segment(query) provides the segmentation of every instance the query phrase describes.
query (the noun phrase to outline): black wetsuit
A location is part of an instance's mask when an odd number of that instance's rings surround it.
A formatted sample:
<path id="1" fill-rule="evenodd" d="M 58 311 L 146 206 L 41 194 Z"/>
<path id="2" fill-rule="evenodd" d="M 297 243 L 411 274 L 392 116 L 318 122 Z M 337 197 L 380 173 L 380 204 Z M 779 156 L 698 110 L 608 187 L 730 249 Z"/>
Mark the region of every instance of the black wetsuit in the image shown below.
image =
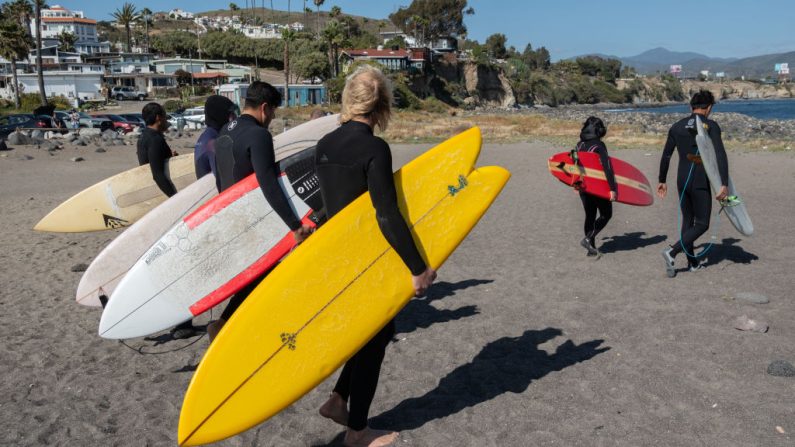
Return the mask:
<path id="1" fill-rule="evenodd" d="M 166 173 L 166 162 L 172 156 L 172 152 L 163 135 L 159 132 L 148 127 L 144 127 L 141 135 L 138 140 L 137 147 L 137 154 L 139 165 L 149 164 L 151 169 L 152 175 L 154 180 L 163 193 L 170 197 L 176 194 L 177 190 Z"/>
<path id="2" fill-rule="evenodd" d="M 594 196 L 581 191 L 579 194 L 586 214 L 584 225 L 584 233 L 587 238 L 594 247 L 596 235 L 607 225 L 612 216 L 612 203 L 610 200 Z M 580 141 L 575 149 L 579 152 L 588 152 L 598 154 L 609 186 L 611 191 L 617 192 L 617 186 L 614 174 L 607 151 L 606 145 L 599 138 L 595 138 L 584 141 Z"/>
<path id="3" fill-rule="evenodd" d="M 419 275 L 426 270 L 426 265 L 413 240 L 407 224 L 399 209 L 393 176 L 391 151 L 387 143 L 375 136 L 368 125 L 359 122 L 349 121 L 320 140 L 315 154 L 316 170 L 324 203 L 330 218 L 368 190 L 375 210 L 377 221 L 385 238 L 399 255 L 413 276 Z M 366 427 L 369 408 L 375 393 L 385 350 L 395 331 L 394 322 L 391 321 L 345 364 L 334 390 L 346 400 L 350 399 L 349 428 L 360 431 Z M 404 271 L 395 273 L 405 275 Z"/>
<path id="4" fill-rule="evenodd" d="M 672 257 L 686 249 L 690 266 L 697 265 L 699 261 L 694 256 L 694 242 L 709 229 L 713 200 L 708 179 L 702 163 L 697 156 L 698 149 L 695 138 L 697 134 L 695 114 L 676 122 L 670 129 L 660 164 L 659 183 L 665 183 L 673 150 L 677 149 L 679 156 L 677 184 L 682 213 L 682 221 L 681 240 L 673 245 Z M 722 185 L 728 185 L 728 162 L 721 136 L 721 130 L 717 123 L 702 116 L 701 121 L 708 126 L 708 133 L 713 143 Z"/>
<path id="5" fill-rule="evenodd" d="M 215 143 L 215 153 L 219 184 L 219 192 L 222 192 L 250 175 L 255 173 L 266 200 L 292 231 L 302 228 L 301 221 L 296 215 L 278 182 L 280 172 L 276 162 L 272 137 L 269 131 L 264 127 L 251 115 L 244 114 L 223 127 Z M 221 318 L 227 320 L 242 302 L 269 272 L 265 272 L 233 296 L 222 314 Z"/>

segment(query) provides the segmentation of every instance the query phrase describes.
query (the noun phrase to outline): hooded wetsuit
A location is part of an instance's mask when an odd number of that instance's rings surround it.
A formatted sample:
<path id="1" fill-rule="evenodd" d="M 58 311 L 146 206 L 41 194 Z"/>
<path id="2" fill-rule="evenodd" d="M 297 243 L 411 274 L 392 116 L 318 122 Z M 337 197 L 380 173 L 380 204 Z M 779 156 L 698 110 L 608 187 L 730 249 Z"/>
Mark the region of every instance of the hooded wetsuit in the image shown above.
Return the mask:
<path id="1" fill-rule="evenodd" d="M 137 142 L 137 154 L 139 165 L 149 164 L 151 169 L 152 175 L 155 182 L 160 189 L 166 196 L 171 197 L 177 193 L 176 188 L 166 173 L 166 162 L 172 156 L 172 152 L 165 139 L 162 133 L 145 126 Z"/>
<path id="2" fill-rule="evenodd" d="M 329 219 L 365 192 L 369 192 L 376 214 L 377 221 L 385 238 L 399 255 L 412 275 L 418 275 L 426 271 L 426 265 L 415 244 L 405 220 L 399 210 L 393 176 L 391 151 L 387 143 L 374 135 L 370 126 L 350 120 L 318 142 L 315 158 L 317 175 Z M 394 333 L 394 322 L 391 321 L 345 364 L 334 390 L 347 401 L 350 397 L 349 428 L 360 431 L 366 427 L 369 408 L 375 393 L 386 348 Z"/>
<path id="3" fill-rule="evenodd" d="M 702 163 L 697 155 L 698 149 L 696 142 L 697 131 L 695 113 L 679 121 L 670 128 L 660 164 L 659 182 L 665 184 L 671 158 L 675 148 L 679 155 L 679 162 L 677 178 L 677 186 L 680 197 L 682 216 L 681 240 L 673 245 L 672 257 L 686 249 L 690 266 L 699 262 L 693 255 L 695 241 L 709 229 L 712 205 L 712 196 L 708 179 Z M 701 115 L 702 122 L 707 125 L 708 134 L 713 143 L 722 185 L 726 187 L 728 180 L 728 162 L 721 136 L 721 130 L 716 122 Z"/>
<path id="4" fill-rule="evenodd" d="M 229 123 L 229 117 L 234 114 L 236 107 L 232 101 L 225 97 L 217 95 L 214 95 L 207 99 L 205 106 L 205 123 L 207 127 L 198 140 L 196 144 L 194 153 L 195 157 L 194 160 L 197 179 L 211 173 L 216 176 L 216 186 L 220 189 L 216 167 L 215 148 L 215 142 L 223 125 Z"/>
<path id="5" fill-rule="evenodd" d="M 584 233 L 593 247 L 595 244 L 595 239 L 597 235 L 607 224 L 612 216 L 612 203 L 610 200 L 594 196 L 590 194 L 580 191 L 580 196 L 586 215 L 584 225 Z M 581 137 L 586 139 L 579 142 L 576 148 L 577 152 L 586 152 L 598 154 L 609 186 L 611 191 L 617 192 L 617 186 L 614 173 L 612 167 L 608 154 L 606 145 L 598 137 L 584 133 Z"/>

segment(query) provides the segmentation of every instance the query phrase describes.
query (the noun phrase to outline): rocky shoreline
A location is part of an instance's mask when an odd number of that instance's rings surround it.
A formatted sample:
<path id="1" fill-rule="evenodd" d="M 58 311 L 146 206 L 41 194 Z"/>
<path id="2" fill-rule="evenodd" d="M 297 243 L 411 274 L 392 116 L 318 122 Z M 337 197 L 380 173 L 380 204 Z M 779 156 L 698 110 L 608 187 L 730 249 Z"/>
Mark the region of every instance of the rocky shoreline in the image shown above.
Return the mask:
<path id="1" fill-rule="evenodd" d="M 590 116 L 597 116 L 603 119 L 608 125 L 619 125 L 631 127 L 641 133 L 659 136 L 664 136 L 673 123 L 685 115 L 677 113 L 645 113 L 640 110 L 644 107 L 634 107 L 631 111 L 627 105 L 611 104 L 601 104 L 597 105 L 577 105 L 553 108 L 549 107 L 543 107 L 528 109 L 520 109 L 504 110 L 493 109 L 468 112 L 465 116 L 472 116 L 502 114 L 539 115 L 558 120 L 578 122 L 582 122 Z M 737 113 L 712 113 L 711 118 L 717 121 L 721 127 L 725 138 L 741 141 L 766 140 L 789 142 L 795 141 L 795 120 L 763 120 Z M 624 110 L 610 110 L 619 108 Z"/>

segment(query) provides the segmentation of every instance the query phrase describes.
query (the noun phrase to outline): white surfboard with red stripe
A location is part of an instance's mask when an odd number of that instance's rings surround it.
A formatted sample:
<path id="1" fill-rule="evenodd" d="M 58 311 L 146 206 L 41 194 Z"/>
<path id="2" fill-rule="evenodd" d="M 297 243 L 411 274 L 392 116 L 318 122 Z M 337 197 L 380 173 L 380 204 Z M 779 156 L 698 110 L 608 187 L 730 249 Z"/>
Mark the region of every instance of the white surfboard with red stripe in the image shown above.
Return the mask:
<path id="1" fill-rule="evenodd" d="M 145 253 L 117 286 L 103 312 L 99 328 L 99 335 L 105 338 L 120 339 L 145 336 L 174 326 L 204 312 L 223 301 L 273 266 L 294 248 L 295 242 L 289 229 L 265 199 L 253 174 L 210 201 L 179 222 Z M 322 207 L 318 183 L 314 171 L 314 149 L 308 149 L 281 162 L 282 172 L 280 184 L 296 215 L 303 217 L 304 223 L 314 224 L 311 205 L 318 209 Z"/>

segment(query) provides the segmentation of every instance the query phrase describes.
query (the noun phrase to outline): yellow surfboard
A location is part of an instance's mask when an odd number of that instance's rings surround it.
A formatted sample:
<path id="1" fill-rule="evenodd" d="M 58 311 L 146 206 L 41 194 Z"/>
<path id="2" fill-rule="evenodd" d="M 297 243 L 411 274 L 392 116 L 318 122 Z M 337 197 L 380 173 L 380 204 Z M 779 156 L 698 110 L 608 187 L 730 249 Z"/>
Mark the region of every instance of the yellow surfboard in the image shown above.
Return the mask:
<path id="1" fill-rule="evenodd" d="M 180 445 L 197 445 L 217 441 L 239 433 L 268 419 L 304 395 L 336 370 L 397 314 L 413 295 L 410 273 L 380 232 L 369 194 L 365 193 L 324 225 L 289 256 L 252 293 L 228 322 L 209 348 L 197 370 L 186 393 L 179 423 L 178 440 Z M 472 170 L 480 150 L 481 138 L 479 129 L 473 128 L 437 146 L 406 165 L 395 174 L 400 207 L 423 257 L 431 267 L 438 268 L 466 236 L 498 195 L 511 174 L 503 168 L 489 167 Z"/>
<path id="2" fill-rule="evenodd" d="M 149 165 L 143 165 L 108 178 L 78 193 L 58 206 L 47 215 L 33 228 L 38 231 L 59 232 L 85 232 L 105 230 L 129 226 L 155 207 L 166 200 L 167 196 L 161 191 L 154 181 Z M 196 181 L 193 153 L 170 158 L 167 163 L 167 174 L 178 191 Z"/>

